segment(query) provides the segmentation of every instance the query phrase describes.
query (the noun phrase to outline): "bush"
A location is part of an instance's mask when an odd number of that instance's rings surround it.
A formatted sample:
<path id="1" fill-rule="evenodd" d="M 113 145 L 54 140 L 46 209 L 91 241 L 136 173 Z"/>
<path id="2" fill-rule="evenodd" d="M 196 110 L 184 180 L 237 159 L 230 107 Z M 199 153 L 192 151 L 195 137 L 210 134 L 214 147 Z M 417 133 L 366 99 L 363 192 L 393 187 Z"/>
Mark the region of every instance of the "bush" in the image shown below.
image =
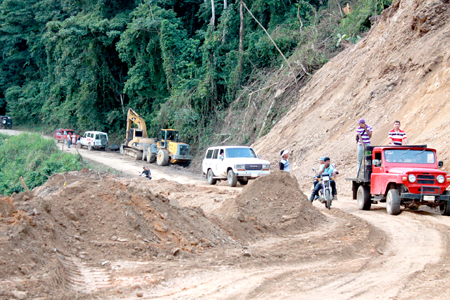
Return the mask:
<path id="1" fill-rule="evenodd" d="M 15 192 L 21 192 L 25 190 L 18 179 L 22 176 L 28 188 L 32 189 L 45 183 L 51 174 L 79 170 L 83 167 L 81 157 L 59 151 L 56 146 L 54 140 L 43 138 L 41 135 L 24 133 L 16 136 L 10 136 L 0 135 L 0 194 L 5 195 L 9 195 Z"/>

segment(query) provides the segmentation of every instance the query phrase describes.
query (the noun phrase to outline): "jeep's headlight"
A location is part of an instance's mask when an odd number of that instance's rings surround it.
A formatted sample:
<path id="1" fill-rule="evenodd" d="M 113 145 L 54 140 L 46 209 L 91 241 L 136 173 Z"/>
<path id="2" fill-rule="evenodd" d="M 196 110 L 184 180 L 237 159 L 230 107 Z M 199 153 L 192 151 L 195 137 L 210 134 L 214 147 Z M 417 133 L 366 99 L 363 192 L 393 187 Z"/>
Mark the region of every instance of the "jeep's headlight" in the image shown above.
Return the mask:
<path id="1" fill-rule="evenodd" d="M 243 170 L 241 169 L 245 170 L 245 165 L 235 165 L 236 170 L 237 169 L 240 169 Z"/>
<path id="2" fill-rule="evenodd" d="M 416 180 L 416 176 L 412 174 L 408 175 L 408 178 L 409 182 L 414 183 Z"/>
<path id="3" fill-rule="evenodd" d="M 445 179 L 446 178 L 442 175 L 438 175 L 437 178 L 438 183 L 442 183 L 440 184 L 444 183 Z"/>
<path id="4" fill-rule="evenodd" d="M 266 170 L 270 169 L 270 164 L 263 164 L 262 167 L 263 170 Z"/>

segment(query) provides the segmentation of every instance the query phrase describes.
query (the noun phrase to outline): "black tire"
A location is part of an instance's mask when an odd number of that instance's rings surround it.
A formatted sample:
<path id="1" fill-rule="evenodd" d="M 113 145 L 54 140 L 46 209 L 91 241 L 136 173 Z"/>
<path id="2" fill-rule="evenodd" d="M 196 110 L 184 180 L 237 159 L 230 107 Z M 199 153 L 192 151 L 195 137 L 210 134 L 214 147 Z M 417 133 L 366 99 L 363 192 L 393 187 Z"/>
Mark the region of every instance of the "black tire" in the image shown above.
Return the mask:
<path id="1" fill-rule="evenodd" d="M 332 197 L 331 192 L 329 189 L 325 189 L 324 194 L 325 203 L 325 207 L 329 209 L 331 208 Z"/>
<path id="2" fill-rule="evenodd" d="M 215 178 L 214 180 L 214 175 L 212 169 L 208 169 L 207 174 L 207 180 L 210 185 L 212 185 L 216 184 L 217 180 Z"/>
<path id="3" fill-rule="evenodd" d="M 238 181 L 242 186 L 243 184 L 243 186 L 248 184 L 249 180 L 247 179 L 238 179 Z"/>
<path id="4" fill-rule="evenodd" d="M 89 142 L 88 147 L 88 151 L 93 151 L 94 149 L 94 148 Z"/>
<path id="5" fill-rule="evenodd" d="M 166 150 L 161 149 L 161 150 L 158 151 L 157 161 L 157 165 L 161 166 L 165 166 L 169 164 L 169 152 Z"/>
<path id="6" fill-rule="evenodd" d="M 449 216 L 450 214 L 450 205 L 449 201 L 444 201 L 443 204 L 440 205 L 440 211 L 441 215 Z M 450 191 L 446 191 L 445 190 L 444 195 L 449 195 L 450 193 Z"/>
<path id="7" fill-rule="evenodd" d="M 234 173 L 232 169 L 230 169 L 227 173 L 227 180 L 230 187 L 236 187 L 237 183 L 237 177 L 235 173 Z"/>
<path id="8" fill-rule="evenodd" d="M 396 189 L 390 189 L 388 192 L 386 199 L 386 209 L 388 214 L 393 215 L 397 215 L 401 213 L 400 206 L 400 200 L 399 191 Z"/>
<path id="9" fill-rule="evenodd" d="M 357 193 L 357 202 L 359 210 L 370 210 L 371 206 L 371 197 L 369 189 L 369 187 L 364 185 L 360 185 L 358 188 Z"/>

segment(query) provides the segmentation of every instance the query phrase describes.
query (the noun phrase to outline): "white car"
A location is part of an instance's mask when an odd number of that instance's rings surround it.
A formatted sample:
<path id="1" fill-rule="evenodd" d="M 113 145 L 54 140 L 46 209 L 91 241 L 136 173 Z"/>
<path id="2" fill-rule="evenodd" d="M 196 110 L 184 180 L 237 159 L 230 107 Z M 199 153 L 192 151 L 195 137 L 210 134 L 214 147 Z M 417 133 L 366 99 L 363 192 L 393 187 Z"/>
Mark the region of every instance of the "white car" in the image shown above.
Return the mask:
<path id="1" fill-rule="evenodd" d="M 88 148 L 88 150 L 99 149 L 106 149 L 106 148 L 108 144 L 108 137 L 107 133 L 103 132 L 95 131 L 88 131 L 80 138 L 79 145 L 80 148 L 84 146 Z"/>
<path id="2" fill-rule="evenodd" d="M 270 174 L 270 161 L 259 159 L 251 147 L 239 146 L 208 147 L 202 163 L 202 168 L 203 174 L 205 174 L 209 184 L 215 184 L 217 180 L 227 180 L 230 187 L 235 187 L 238 182 L 243 185 L 247 184 L 249 179 L 255 179 L 261 176 Z"/>

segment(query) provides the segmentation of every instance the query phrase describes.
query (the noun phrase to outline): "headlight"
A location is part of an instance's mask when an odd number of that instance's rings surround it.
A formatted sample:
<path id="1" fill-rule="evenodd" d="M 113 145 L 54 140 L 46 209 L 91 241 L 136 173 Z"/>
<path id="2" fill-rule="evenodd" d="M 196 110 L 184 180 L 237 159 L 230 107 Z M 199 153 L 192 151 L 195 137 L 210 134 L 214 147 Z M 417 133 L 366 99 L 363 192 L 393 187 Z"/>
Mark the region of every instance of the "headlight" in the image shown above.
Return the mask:
<path id="1" fill-rule="evenodd" d="M 412 174 L 411 173 L 408 177 L 409 182 L 414 183 L 416 180 L 416 176 Z"/>
<path id="2" fill-rule="evenodd" d="M 235 165 L 235 168 L 238 169 L 244 169 L 245 171 L 245 165 Z"/>
<path id="3" fill-rule="evenodd" d="M 444 183 L 445 179 L 446 178 L 442 175 L 438 175 L 437 178 L 438 183 Z"/>
<path id="4" fill-rule="evenodd" d="M 266 164 L 262 165 L 262 168 L 263 170 L 270 169 L 270 164 Z"/>

